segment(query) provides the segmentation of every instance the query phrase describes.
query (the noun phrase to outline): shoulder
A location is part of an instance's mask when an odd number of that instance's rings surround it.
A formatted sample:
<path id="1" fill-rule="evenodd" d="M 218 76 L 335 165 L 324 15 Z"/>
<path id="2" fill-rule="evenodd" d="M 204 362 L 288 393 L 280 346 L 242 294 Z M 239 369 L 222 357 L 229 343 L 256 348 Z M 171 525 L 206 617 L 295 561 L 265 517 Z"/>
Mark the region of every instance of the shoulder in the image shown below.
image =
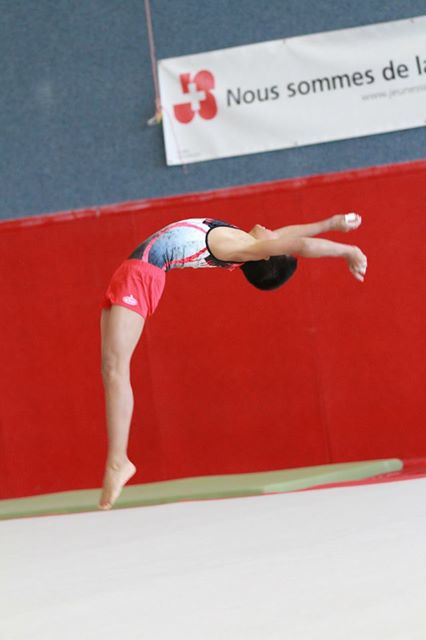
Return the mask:
<path id="1" fill-rule="evenodd" d="M 240 229 L 233 227 L 214 227 L 209 233 L 208 238 L 208 248 L 215 257 L 220 260 L 234 262 L 243 262 L 249 260 L 263 259 L 263 252 L 259 253 L 258 248 L 259 241 L 255 240 L 250 234 Z"/>

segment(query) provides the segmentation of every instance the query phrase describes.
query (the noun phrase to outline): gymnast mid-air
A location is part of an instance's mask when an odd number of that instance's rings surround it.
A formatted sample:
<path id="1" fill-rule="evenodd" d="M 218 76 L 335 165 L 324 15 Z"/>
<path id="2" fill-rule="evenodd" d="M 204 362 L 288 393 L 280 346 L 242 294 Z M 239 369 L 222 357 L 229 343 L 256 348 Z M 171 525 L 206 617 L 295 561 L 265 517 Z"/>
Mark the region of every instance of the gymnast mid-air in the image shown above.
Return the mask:
<path id="1" fill-rule="evenodd" d="M 137 471 L 127 454 L 129 432 L 133 409 L 133 394 L 130 379 L 130 361 L 135 348 L 141 336 L 146 319 L 154 313 L 164 289 L 166 273 L 171 269 L 213 267 L 241 271 L 249 282 L 260 290 L 272 290 L 282 285 L 295 272 L 298 257 L 309 258 L 337 257 L 344 260 L 353 276 L 360 282 L 364 281 L 367 268 L 367 258 L 357 246 L 335 242 L 314 236 L 330 232 L 347 232 L 357 229 L 361 223 L 361 215 L 351 213 L 336 215 L 316 223 L 287 226 L 273 231 L 257 224 L 248 233 L 226 222 L 207 218 L 181 220 L 165 227 L 150 236 L 116 270 L 106 292 L 101 315 L 102 373 L 105 393 L 108 449 L 102 495 L 99 504 L 100 509 L 110 509 L 119 496 L 123 487 Z"/>

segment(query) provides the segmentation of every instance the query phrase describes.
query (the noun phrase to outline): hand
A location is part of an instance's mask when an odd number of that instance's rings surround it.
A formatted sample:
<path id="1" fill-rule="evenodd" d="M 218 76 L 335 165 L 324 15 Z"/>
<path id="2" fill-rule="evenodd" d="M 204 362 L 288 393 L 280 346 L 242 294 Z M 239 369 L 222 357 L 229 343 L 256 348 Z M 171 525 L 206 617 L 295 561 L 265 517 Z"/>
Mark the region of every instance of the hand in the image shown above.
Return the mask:
<path id="1" fill-rule="evenodd" d="M 360 215 L 356 213 L 349 213 L 345 214 L 338 214 L 332 217 L 333 223 L 333 230 L 340 232 L 348 232 L 356 229 L 362 224 L 362 219 Z"/>
<path id="2" fill-rule="evenodd" d="M 355 246 L 350 247 L 346 256 L 345 257 L 348 264 L 349 269 L 354 277 L 361 282 L 364 281 L 367 268 L 367 258 L 359 248 Z"/>

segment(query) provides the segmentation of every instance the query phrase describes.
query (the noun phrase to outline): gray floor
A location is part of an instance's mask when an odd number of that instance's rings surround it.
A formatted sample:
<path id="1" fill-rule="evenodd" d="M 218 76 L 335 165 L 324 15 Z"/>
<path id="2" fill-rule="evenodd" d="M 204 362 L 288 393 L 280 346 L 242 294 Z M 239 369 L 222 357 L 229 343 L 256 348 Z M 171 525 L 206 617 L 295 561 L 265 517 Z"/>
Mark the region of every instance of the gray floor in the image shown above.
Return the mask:
<path id="1" fill-rule="evenodd" d="M 323 640 L 424 640 L 426 632 L 426 479 L 264 496 L 172 504 L 114 511 L 11 520 L 0 522 L 1 575 L 0 592 L 0 637 L 5 640 L 93 639 L 206 640 Z"/>

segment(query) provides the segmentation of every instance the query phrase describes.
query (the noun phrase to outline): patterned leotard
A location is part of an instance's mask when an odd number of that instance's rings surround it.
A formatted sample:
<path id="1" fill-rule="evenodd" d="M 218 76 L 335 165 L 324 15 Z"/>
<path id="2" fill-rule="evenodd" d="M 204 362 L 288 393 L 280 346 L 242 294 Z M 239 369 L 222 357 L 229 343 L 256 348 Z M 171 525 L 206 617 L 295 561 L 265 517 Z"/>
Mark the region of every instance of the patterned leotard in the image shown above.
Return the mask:
<path id="1" fill-rule="evenodd" d="M 149 237 L 134 250 L 128 259 L 138 259 L 158 267 L 165 271 L 180 268 L 207 268 L 218 267 L 230 270 L 240 267 L 242 263 L 233 263 L 220 260 L 213 256 L 208 246 L 208 236 L 211 230 L 218 227 L 225 227 L 238 228 L 233 225 L 223 221 L 206 218 L 196 218 L 183 220 L 170 224 L 156 232 Z"/>

